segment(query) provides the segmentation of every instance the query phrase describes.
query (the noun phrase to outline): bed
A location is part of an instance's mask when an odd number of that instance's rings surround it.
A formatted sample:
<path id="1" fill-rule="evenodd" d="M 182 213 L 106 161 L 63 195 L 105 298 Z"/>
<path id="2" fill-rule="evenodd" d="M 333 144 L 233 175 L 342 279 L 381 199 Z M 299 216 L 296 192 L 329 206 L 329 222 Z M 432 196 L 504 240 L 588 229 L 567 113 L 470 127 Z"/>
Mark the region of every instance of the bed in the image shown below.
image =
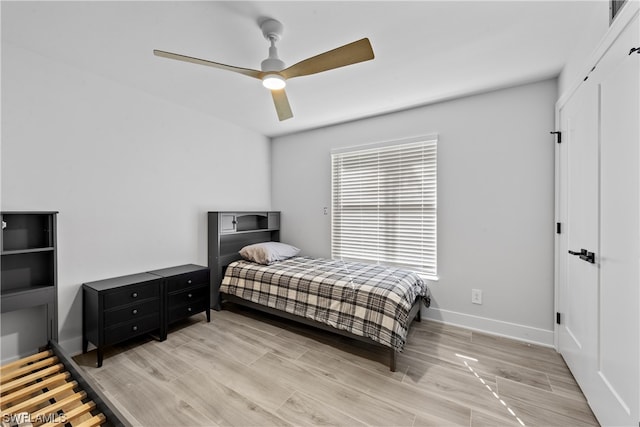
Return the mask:
<path id="1" fill-rule="evenodd" d="M 415 318 L 420 319 L 420 301 L 426 297 L 427 290 L 422 280 L 414 273 L 405 270 L 378 265 L 308 257 L 293 257 L 266 265 L 246 260 L 235 261 L 228 266 L 220 288 L 222 298 L 243 304 L 250 303 L 254 307 L 266 307 L 275 311 L 270 312 L 298 320 L 303 319 L 309 324 L 322 325 L 346 335 L 373 342 L 390 349 L 390 369 L 395 372 L 395 354 L 404 348 L 410 323 Z"/>
<path id="2" fill-rule="evenodd" d="M 76 364 L 55 341 L 49 341 L 48 345 L 39 352 L 4 365 L 0 367 L 0 406 L 2 427 L 9 426 L 14 427 L 68 425 L 75 427 L 86 427 L 102 425 L 109 426 L 130 426 L 126 420 L 108 400 L 88 379 L 84 378 L 80 369 Z"/>
<path id="3" fill-rule="evenodd" d="M 254 230 L 244 229 L 240 232 L 231 232 L 223 226 L 222 216 L 230 213 L 209 212 L 209 257 L 212 274 L 212 294 L 216 294 L 214 308 L 220 308 L 220 302 L 228 301 L 326 330 L 389 349 L 389 369 L 395 372 L 397 355 L 404 347 L 410 324 L 415 320 L 420 321 L 420 305 L 429 306 L 429 293 L 425 283 L 418 275 L 407 270 L 379 265 L 297 256 L 279 241 L 279 219 L 273 222 L 276 226 Z M 246 254 L 247 248 L 261 247 L 261 251 L 274 252 L 264 246 L 280 245 L 275 252 L 282 251 L 284 255 L 266 259 Z M 253 224 L 261 224 L 260 220 L 246 222 Z M 274 213 L 265 213 L 266 218 Z"/>

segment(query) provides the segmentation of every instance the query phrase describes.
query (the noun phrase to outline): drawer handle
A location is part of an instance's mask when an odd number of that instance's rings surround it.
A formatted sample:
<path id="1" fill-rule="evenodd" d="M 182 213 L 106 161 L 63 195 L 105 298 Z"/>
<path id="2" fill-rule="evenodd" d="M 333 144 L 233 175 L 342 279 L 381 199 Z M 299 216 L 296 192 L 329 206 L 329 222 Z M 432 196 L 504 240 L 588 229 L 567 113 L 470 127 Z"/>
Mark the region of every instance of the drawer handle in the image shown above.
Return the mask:
<path id="1" fill-rule="evenodd" d="M 138 293 L 136 292 L 134 292 L 131 294 L 132 298 L 136 298 L 138 297 Z"/>
<path id="2" fill-rule="evenodd" d="M 193 283 L 192 282 L 192 280 L 190 279 L 186 282 L 189 284 Z"/>
<path id="3" fill-rule="evenodd" d="M 139 328 L 135 325 L 133 326 L 132 327 L 132 331 L 137 331 L 138 329 Z"/>
<path id="4" fill-rule="evenodd" d="M 133 309 L 132 312 L 133 316 L 134 315 L 138 314 L 138 310 L 137 309 Z"/>
<path id="5" fill-rule="evenodd" d="M 187 311 L 190 312 L 192 311 L 192 308 L 190 307 L 188 307 Z"/>
<path id="6" fill-rule="evenodd" d="M 193 295 L 190 293 L 188 294 L 188 298 L 192 298 Z"/>

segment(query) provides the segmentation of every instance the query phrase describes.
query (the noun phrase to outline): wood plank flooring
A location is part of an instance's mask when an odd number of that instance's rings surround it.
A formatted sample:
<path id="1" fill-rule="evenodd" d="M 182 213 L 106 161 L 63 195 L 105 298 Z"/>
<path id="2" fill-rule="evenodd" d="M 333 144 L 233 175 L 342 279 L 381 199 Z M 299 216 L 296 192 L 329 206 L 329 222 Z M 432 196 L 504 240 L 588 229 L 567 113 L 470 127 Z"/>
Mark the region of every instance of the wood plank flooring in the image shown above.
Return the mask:
<path id="1" fill-rule="evenodd" d="M 418 426 L 586 426 L 598 424 L 563 360 L 554 350 L 424 320 L 412 325 L 406 347 L 397 359 L 397 372 L 388 371 L 388 351 L 367 344 L 236 306 L 227 305 L 225 310 L 213 313 L 209 324 L 202 313 L 174 326 L 163 343 L 144 337 L 106 350 L 103 368 L 96 368 L 95 350 L 74 359 L 136 426 L 269 426 L 273 425 Z"/>

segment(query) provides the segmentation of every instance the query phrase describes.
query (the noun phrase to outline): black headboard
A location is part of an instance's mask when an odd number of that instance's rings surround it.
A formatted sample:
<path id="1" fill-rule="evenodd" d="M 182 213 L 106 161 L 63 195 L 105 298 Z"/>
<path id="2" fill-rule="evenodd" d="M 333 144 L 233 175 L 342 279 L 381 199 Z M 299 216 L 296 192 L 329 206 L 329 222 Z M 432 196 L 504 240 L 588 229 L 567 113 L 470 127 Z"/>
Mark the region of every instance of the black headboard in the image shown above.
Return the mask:
<path id="1" fill-rule="evenodd" d="M 211 273 L 211 307 L 217 310 L 220 309 L 219 289 L 226 267 L 232 262 L 241 258 L 238 252 L 244 246 L 256 243 L 272 241 L 280 241 L 280 212 L 267 211 L 259 212 L 217 211 L 219 212 L 208 212 L 208 263 Z"/>

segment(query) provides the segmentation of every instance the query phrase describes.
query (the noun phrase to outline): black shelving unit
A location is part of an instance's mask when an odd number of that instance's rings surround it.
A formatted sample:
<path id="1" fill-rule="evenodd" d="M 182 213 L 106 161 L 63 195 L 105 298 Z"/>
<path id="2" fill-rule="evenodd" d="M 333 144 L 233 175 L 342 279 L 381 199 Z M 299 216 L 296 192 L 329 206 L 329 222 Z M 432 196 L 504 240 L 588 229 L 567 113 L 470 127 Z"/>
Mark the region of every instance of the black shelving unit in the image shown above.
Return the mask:
<path id="1" fill-rule="evenodd" d="M 48 339 L 57 341 L 58 337 L 57 314 L 57 262 L 56 229 L 57 212 L 51 211 L 9 211 L 0 213 L 2 224 L 2 229 L 0 245 L 1 266 L 0 287 L 0 307 L 2 313 L 44 305 L 46 309 Z"/>

